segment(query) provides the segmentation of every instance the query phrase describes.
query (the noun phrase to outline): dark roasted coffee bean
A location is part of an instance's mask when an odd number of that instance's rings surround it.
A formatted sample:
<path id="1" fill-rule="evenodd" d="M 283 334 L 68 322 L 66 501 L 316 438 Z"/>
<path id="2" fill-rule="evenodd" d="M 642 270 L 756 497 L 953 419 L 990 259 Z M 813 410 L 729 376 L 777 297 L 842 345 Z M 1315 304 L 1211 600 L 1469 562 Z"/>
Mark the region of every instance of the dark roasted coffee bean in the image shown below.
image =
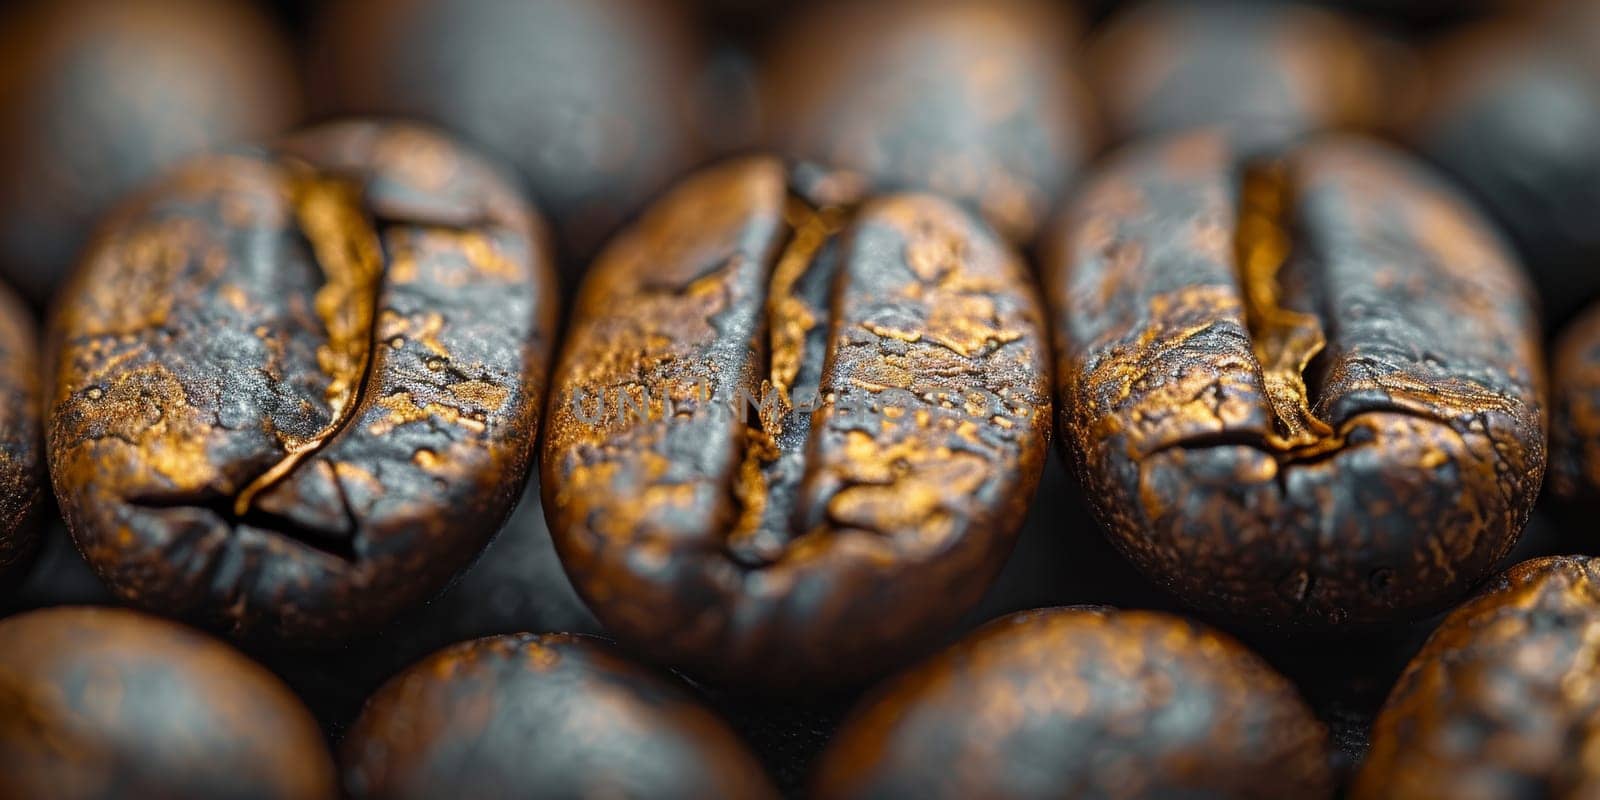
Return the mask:
<path id="1" fill-rule="evenodd" d="M 267 671 L 225 645 L 182 626 L 125 610 L 77 607 L 36 611 L 0 621 L 0 797 L 69 799 L 82 798 L 156 797 L 313 799 L 337 797 L 334 768 L 316 723 L 292 693 Z"/>
<path id="2" fill-rule="evenodd" d="M 1330 12 L 1306 6 L 1270 5 L 1245 1 L 1187 4 L 1168 1 L 1138 5 L 1112 20 L 1090 45 L 1088 64 L 1091 83 L 1105 112 L 1108 131 L 1117 139 L 1132 139 L 1210 125 L 1231 125 L 1238 135 L 1258 142 L 1287 141 L 1305 133 L 1332 128 L 1371 129 L 1387 123 L 1406 84 L 1400 52 L 1359 25 Z"/>
<path id="3" fill-rule="evenodd" d="M 37 0 L 17 5 L 0 23 L 0 184 L 0 273 L 36 302 L 44 300 L 69 269 L 99 216 L 120 196 L 186 156 L 224 144 L 275 135 L 292 125 L 299 111 L 293 64 L 285 43 L 247 3 L 224 0 Z"/>
<path id="4" fill-rule="evenodd" d="M 908 658 L 973 605 L 1004 562 L 1041 470 L 1051 417 L 1042 315 L 1024 263 L 980 223 L 942 199 L 911 195 L 854 203 L 831 176 L 756 157 L 715 167 L 686 181 L 611 245 L 594 266 L 580 295 L 553 388 L 542 472 L 546 512 L 566 570 L 607 630 L 654 657 L 717 680 L 770 687 L 849 682 Z"/>
<path id="5" fill-rule="evenodd" d="M 816 798 L 897 797 L 941 798 L 1082 797 L 1125 798 L 1225 797 L 1270 799 L 1327 797 L 1331 793 L 1325 732 L 1287 680 L 1234 640 L 1177 617 L 1160 613 L 1082 608 L 1056 608 L 1018 613 L 994 622 L 879 690 L 850 716 L 824 756 L 814 781 Z"/>
<path id="6" fill-rule="evenodd" d="M 1600 507 L 1600 305 L 1596 305 L 1574 321 L 1556 342 L 1553 355 L 1550 485 L 1553 495 L 1561 500 L 1585 507 Z"/>
<path id="7" fill-rule="evenodd" d="M 1150 576 L 1193 604 L 1244 622 L 1321 627 L 1389 622 L 1435 611 L 1464 592 L 1510 550 L 1530 513 L 1545 465 L 1541 356 L 1529 289 L 1489 224 L 1423 170 L 1373 142 L 1332 138 L 1268 154 L 1243 155 L 1218 134 L 1200 133 L 1133 148 L 1110 161 L 1066 218 L 1045 273 L 1057 331 L 1063 440 L 1113 541 Z"/>
<path id="8" fill-rule="evenodd" d="M 8 594 L 38 548 L 38 525 L 33 512 L 39 504 L 43 483 L 39 412 L 39 369 L 33 319 L 9 290 L 0 286 L 0 596 Z"/>
<path id="9" fill-rule="evenodd" d="M 393 679 L 369 701 L 361 717 L 342 743 L 341 766 L 345 790 L 355 798 L 448 797 L 766 798 L 775 796 L 766 775 L 730 729 L 673 680 L 624 660 L 601 640 L 567 634 L 495 636 L 455 645 L 433 655 Z"/>
<path id="10" fill-rule="evenodd" d="M 582 266 L 619 222 L 700 158 L 693 120 L 702 55 L 679 8 L 652 0 L 345 0 L 329 5 L 317 37 L 318 105 L 327 112 L 397 114 L 418 117 L 455 132 L 516 166 L 542 210 L 549 215 L 568 259 Z"/>
<path id="11" fill-rule="evenodd" d="M 1595 658 L 1600 649 L 1600 559 L 1556 556 L 1524 562 L 1492 581 L 1480 595 L 1451 613 L 1408 667 L 1375 724 L 1369 753 L 1350 795 L 1358 800 L 1444 800 L 1543 797 L 1575 800 L 1600 796 L 1600 682 L 1596 681 Z"/>
<path id="12" fill-rule="evenodd" d="M 539 223 L 514 190 L 475 158 L 438 135 L 414 127 L 347 123 L 312 130 L 272 147 L 204 158 L 187 164 L 110 220 L 66 290 L 53 331 L 60 353 L 50 409 L 48 451 L 62 512 L 87 560 L 124 601 L 253 638 L 280 641 L 328 639 L 371 628 L 435 593 L 482 548 L 512 510 L 531 464 L 553 316 L 552 270 Z"/>
<path id="13" fill-rule="evenodd" d="M 1593 62 L 1592 49 L 1568 47 L 1546 22 L 1472 30 L 1442 49 L 1432 63 L 1431 90 L 1410 133 L 1411 144 L 1463 186 L 1504 229 L 1523 256 L 1543 299 L 1546 322 L 1558 327 L 1600 294 L 1600 228 L 1594 222 L 1600 211 L 1600 129 L 1600 64 Z"/>
<path id="14" fill-rule="evenodd" d="M 959 200 L 1017 243 L 1027 243 L 1062 198 L 1094 146 L 1093 106 L 1074 69 L 1077 22 L 1052 0 L 892 0 L 867 4 L 845 0 L 824 5 L 787 26 L 767 64 L 768 141 L 792 156 L 860 171 L 876 189 L 930 191 Z"/>

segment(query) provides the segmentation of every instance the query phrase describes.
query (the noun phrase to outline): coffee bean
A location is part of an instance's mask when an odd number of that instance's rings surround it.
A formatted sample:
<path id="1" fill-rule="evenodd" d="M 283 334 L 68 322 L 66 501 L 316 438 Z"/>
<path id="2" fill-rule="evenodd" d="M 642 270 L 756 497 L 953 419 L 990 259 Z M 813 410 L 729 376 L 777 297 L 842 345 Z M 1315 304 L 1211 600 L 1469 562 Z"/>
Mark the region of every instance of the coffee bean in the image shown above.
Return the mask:
<path id="1" fill-rule="evenodd" d="M 1031 243 L 1039 226 L 1055 208 L 1094 149 L 1097 136 L 1092 103 L 1074 68 L 1078 22 L 1050 0 L 959 0 L 930 3 L 913 0 L 826 3 L 786 25 L 767 62 L 768 141 L 788 155 L 858 171 L 880 191 L 929 191 L 956 199 L 1020 245 Z"/>
<path id="2" fill-rule="evenodd" d="M 300 106 L 292 59 L 278 32 L 248 4 L 231 0 L 53 0 L 15 4 L 0 22 L 0 53 L 6 54 L 0 74 L 0 274 L 36 304 L 44 302 L 66 274 L 99 218 L 122 195 L 189 155 L 234 142 L 277 135 L 294 123 Z"/>
<path id="3" fill-rule="evenodd" d="M 1450 614 L 1405 671 L 1374 725 L 1371 750 L 1350 794 L 1358 800 L 1385 798 L 1588 798 L 1600 795 L 1600 765 L 1595 764 L 1595 719 L 1600 710 L 1600 687 L 1594 680 L 1594 656 L 1600 645 L 1600 559 L 1559 556 L 1526 561 L 1493 580 L 1479 595 Z"/>
<path id="4" fill-rule="evenodd" d="M 1490 571 L 1515 543 L 1538 493 L 1545 461 L 1541 358 L 1530 291 L 1489 224 L 1425 171 L 1376 143 L 1332 137 L 1274 152 L 1242 153 L 1217 133 L 1198 133 L 1133 148 L 1112 159 L 1066 217 L 1044 271 L 1057 330 L 1062 439 L 1113 542 L 1155 581 L 1205 610 L 1248 624 L 1335 627 L 1393 622 L 1442 608 Z"/>
<path id="5" fill-rule="evenodd" d="M 763 798 L 776 796 L 760 767 L 727 726 L 670 679 L 628 662 L 598 639 L 566 634 L 497 636 L 458 644 L 431 656 L 395 678 L 370 699 L 359 721 L 341 744 L 344 789 L 354 798 L 428 797 L 517 798 L 524 797 L 711 798 Z"/>
<path id="6" fill-rule="evenodd" d="M 651 656 L 714 680 L 770 688 L 846 683 L 911 657 L 977 601 L 1006 558 L 1042 468 L 1051 419 L 1042 314 L 1024 264 L 986 228 L 946 201 L 910 194 L 857 203 L 837 176 L 752 157 L 709 169 L 678 187 L 609 247 L 593 267 L 578 300 L 553 388 L 542 472 L 546 511 L 560 556 L 574 584 L 609 632 Z"/>
<path id="7" fill-rule="evenodd" d="M 49 457 L 62 511 L 85 558 L 123 601 L 221 629 L 242 638 L 285 643 L 331 639 L 369 629 L 433 595 L 478 553 L 512 510 L 530 467 L 553 316 L 552 271 L 539 223 L 515 192 L 477 159 L 436 134 L 410 126 L 346 123 L 312 130 L 273 146 L 194 160 L 125 208 L 104 228 L 64 295 L 54 330 L 60 353 L 49 418 Z"/>
<path id="8" fill-rule="evenodd" d="M 0 621 L 0 796 L 53 798 L 180 797 L 231 798 L 331 798 L 337 796 L 334 767 L 314 720 L 289 690 L 265 670 L 229 647 L 182 626 L 127 610 L 66 607 L 28 613 Z"/>
<path id="9" fill-rule="evenodd" d="M 40 525 L 34 514 L 42 495 L 43 476 L 39 414 L 39 369 L 33 319 L 14 294 L 0 285 L 0 582 L 0 595 L 9 594 L 19 576 L 26 570 L 39 547 Z"/>
<path id="10" fill-rule="evenodd" d="M 1088 72 L 1113 137 L 1133 139 L 1209 125 L 1232 125 L 1236 135 L 1260 142 L 1286 142 L 1306 133 L 1335 128 L 1372 129 L 1390 123 L 1409 81 L 1402 52 L 1352 20 L 1313 7 L 1237 1 L 1188 4 L 1166 1 L 1136 5 L 1108 22 L 1089 45 Z"/>
<path id="11" fill-rule="evenodd" d="M 329 4 L 316 29 L 313 70 L 321 78 L 313 92 L 323 112 L 398 115 L 420 118 L 451 131 L 516 166 L 534 198 L 551 219 L 566 261 L 580 268 L 619 224 L 702 156 L 695 136 L 695 91 L 705 59 L 681 8 L 650 0 L 345 0 Z"/>
<path id="12" fill-rule="evenodd" d="M 1289 682 L 1233 639 L 1177 617 L 1161 613 L 1070 607 L 1023 612 L 999 619 L 873 693 L 847 720 L 817 769 L 815 798 L 892 797 L 1216 797 L 1269 799 L 1331 796 L 1326 734 Z"/>

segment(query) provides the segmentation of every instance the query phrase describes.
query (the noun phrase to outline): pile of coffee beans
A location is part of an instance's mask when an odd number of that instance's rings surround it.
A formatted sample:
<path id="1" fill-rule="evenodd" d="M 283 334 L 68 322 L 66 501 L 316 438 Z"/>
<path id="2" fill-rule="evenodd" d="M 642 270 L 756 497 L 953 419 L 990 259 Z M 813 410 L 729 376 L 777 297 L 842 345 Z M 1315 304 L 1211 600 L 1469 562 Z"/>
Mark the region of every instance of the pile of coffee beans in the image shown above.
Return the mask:
<path id="1" fill-rule="evenodd" d="M 0 656 L 0 798 L 1354 798 L 1600 798 L 1600 541 L 1589 534 L 1600 486 L 1600 0 L 303 0 L 23 0 L 0 7 Z"/>

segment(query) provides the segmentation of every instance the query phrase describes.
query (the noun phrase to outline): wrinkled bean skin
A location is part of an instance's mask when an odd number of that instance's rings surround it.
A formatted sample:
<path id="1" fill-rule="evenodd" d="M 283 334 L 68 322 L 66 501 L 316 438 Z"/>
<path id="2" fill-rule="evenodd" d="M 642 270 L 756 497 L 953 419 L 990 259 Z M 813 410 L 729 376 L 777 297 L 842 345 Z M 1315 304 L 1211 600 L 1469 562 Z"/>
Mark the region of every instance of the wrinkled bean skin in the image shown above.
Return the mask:
<path id="1" fill-rule="evenodd" d="M 54 798 L 184 797 L 306 800 L 337 797 L 334 766 L 313 718 L 288 689 L 270 673 L 231 648 L 180 625 L 122 609 L 66 607 L 26 613 L 0 622 L 0 796 Z"/>
<path id="2" fill-rule="evenodd" d="M 33 515 L 42 494 L 43 467 L 39 413 L 39 369 L 33 319 L 15 295 L 0 285 L 0 597 L 10 592 L 16 579 L 26 570 L 39 546 L 39 527 Z"/>
<path id="3" fill-rule="evenodd" d="M 58 370 L 50 399 L 48 453 L 60 505 L 80 551 L 122 600 L 266 644 L 315 643 L 369 630 L 436 593 L 479 552 L 513 509 L 531 465 L 553 317 L 552 260 L 537 218 L 489 167 L 437 134 L 413 126 L 349 122 L 313 129 L 281 144 L 195 160 L 134 201 L 106 226 L 73 279 L 54 325 Z"/>
<path id="4" fill-rule="evenodd" d="M 1230 125 L 1253 140 L 1285 142 L 1307 133 L 1330 129 L 1370 129 L 1382 126 L 1396 104 L 1394 94 L 1403 80 L 1397 55 L 1361 26 L 1330 12 L 1303 6 L 1266 6 L 1245 2 L 1194 4 L 1155 2 L 1135 6 L 1113 19 L 1091 43 L 1087 62 L 1091 83 L 1105 113 L 1107 130 L 1118 140 L 1137 139 L 1210 125 Z"/>
<path id="5" fill-rule="evenodd" d="M 1409 133 L 1409 144 L 1457 181 L 1497 222 L 1518 248 L 1539 289 L 1547 323 L 1558 327 L 1600 294 L 1600 272 L 1593 268 L 1600 255 L 1600 230 L 1593 222 L 1600 209 L 1600 151 L 1591 145 L 1600 135 L 1600 73 L 1590 60 L 1589 49 L 1562 46 L 1544 24 L 1529 24 L 1469 30 L 1441 50 L 1432 63 L 1433 87 Z"/>
<path id="6" fill-rule="evenodd" d="M 1198 133 L 1130 149 L 1112 160 L 1065 219 L 1044 276 L 1056 327 L 1062 439 L 1113 542 L 1154 580 L 1200 608 L 1249 625 L 1324 628 L 1378 624 L 1423 616 L 1461 595 L 1511 549 L 1528 517 L 1545 469 L 1542 361 L 1530 291 L 1489 225 L 1425 172 L 1375 143 L 1330 137 L 1271 155 L 1242 156 L 1215 133 Z"/>
<path id="7" fill-rule="evenodd" d="M 1579 799 L 1600 796 L 1600 684 L 1595 683 L 1595 654 L 1600 648 L 1600 559 L 1557 556 L 1523 562 L 1492 581 L 1481 593 L 1449 615 L 1408 667 L 1374 725 L 1371 750 L 1353 785 L 1350 797 L 1360 800 L 1387 798 L 1469 800 L 1534 797 Z"/>
<path id="8" fill-rule="evenodd" d="M 777 796 L 759 765 L 727 726 L 668 678 L 624 660 L 600 639 L 566 634 L 516 634 L 475 640 L 448 647 L 395 677 L 373 697 L 341 746 L 344 789 L 354 798 L 468 797 L 767 798 Z"/>
<path id="9" fill-rule="evenodd" d="M 695 94 L 704 56 L 679 8 L 656 0 L 344 0 L 329 4 L 317 27 L 314 70 L 323 77 L 313 98 L 324 112 L 414 116 L 451 131 L 517 167 L 535 201 L 550 218 L 565 260 L 581 267 L 623 220 L 703 156 L 694 132 Z"/>
<path id="10" fill-rule="evenodd" d="M 1552 359 L 1552 401 L 1550 487 L 1553 496 L 1566 502 L 1585 507 L 1600 504 L 1600 305 L 1596 305 L 1575 320 L 1556 342 Z"/>
<path id="11" fill-rule="evenodd" d="M 301 107 L 287 42 L 248 3 L 231 0 L 40 0 L 17 4 L 0 22 L 0 274 L 33 303 L 43 303 L 68 272 L 98 219 L 122 196 L 188 155 L 237 142 L 279 135 L 295 122 Z"/>
<path id="12" fill-rule="evenodd" d="M 1051 420 L 1042 314 L 1021 259 L 973 218 L 947 202 L 922 195 L 891 196 L 859 205 L 784 196 L 789 181 L 814 198 L 841 188 L 831 176 L 807 185 L 805 168 L 788 175 L 777 160 L 751 157 L 714 167 L 684 182 L 608 248 L 593 268 L 577 302 L 552 391 L 541 473 L 545 505 L 558 552 L 576 588 L 611 634 L 652 657 L 718 682 L 775 690 L 818 688 L 859 680 L 914 655 L 977 601 L 1006 559 L 1042 468 Z M 651 414 L 638 414 L 615 397 L 652 394 Z M 757 416 L 740 396 L 762 399 L 767 407 Z"/>
<path id="13" fill-rule="evenodd" d="M 819 766 L 814 785 L 816 798 L 923 797 L 1261 798 L 1330 797 L 1326 734 L 1290 683 L 1236 641 L 1167 613 L 1077 607 L 1025 611 L 997 620 L 875 692 L 847 719 Z"/>
<path id="14" fill-rule="evenodd" d="M 894 0 L 866 4 L 846 1 L 822 4 L 785 27 L 766 63 L 767 138 L 772 147 L 791 156 L 858 171 L 879 191 L 927 191 L 958 200 L 1016 243 L 1031 244 L 1040 226 L 1056 208 L 1095 146 L 1097 135 L 1092 102 L 1073 64 L 1078 24 L 1058 3 L 1041 0 Z"/>

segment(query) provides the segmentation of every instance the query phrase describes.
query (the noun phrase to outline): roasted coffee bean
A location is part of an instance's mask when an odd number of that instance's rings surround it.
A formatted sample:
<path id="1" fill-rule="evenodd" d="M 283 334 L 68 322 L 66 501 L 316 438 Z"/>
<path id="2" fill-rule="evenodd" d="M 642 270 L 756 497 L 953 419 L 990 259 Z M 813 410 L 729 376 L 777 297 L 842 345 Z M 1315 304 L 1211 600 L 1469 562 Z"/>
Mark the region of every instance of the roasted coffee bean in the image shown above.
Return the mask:
<path id="1" fill-rule="evenodd" d="M 582 266 L 623 219 L 700 158 L 693 117 L 703 54 L 679 8 L 653 0 L 345 0 L 330 5 L 319 26 L 313 71 L 319 76 L 317 104 L 327 112 L 394 114 L 419 117 L 454 132 L 513 164 L 554 226 L 568 262 Z"/>
<path id="2" fill-rule="evenodd" d="M 530 468 L 553 316 L 552 270 L 539 223 L 514 190 L 479 160 L 436 134 L 412 126 L 346 123 L 311 130 L 274 146 L 193 160 L 119 213 L 102 231 L 65 293 L 53 332 L 60 354 L 49 414 L 48 453 L 60 504 L 77 544 L 96 571 L 124 601 L 254 639 L 289 642 L 329 639 L 368 629 L 434 594 L 478 553 L 512 510 Z"/>
<path id="3" fill-rule="evenodd" d="M 341 746 L 344 789 L 354 798 L 445 797 L 497 798 L 544 797 L 691 798 L 775 798 L 767 777 L 729 727 L 671 680 L 623 659 L 601 640 L 567 634 L 494 636 L 459 644 L 433 655 L 392 680 L 372 698 Z"/>
<path id="4" fill-rule="evenodd" d="M 1480 595 L 1451 613 L 1408 667 L 1375 724 L 1370 752 L 1350 794 L 1358 800 L 1396 799 L 1589 798 L 1600 796 L 1600 738 L 1595 725 L 1600 716 L 1600 683 L 1595 683 L 1595 654 L 1600 648 L 1600 559 L 1560 556 L 1524 562 L 1494 580 Z"/>
<path id="5" fill-rule="evenodd" d="M 1372 129 L 1389 122 L 1405 83 L 1400 52 L 1351 20 L 1309 6 L 1269 5 L 1244 0 L 1199 4 L 1164 1 L 1135 6 L 1109 22 L 1089 46 L 1088 75 L 1105 114 L 1108 131 L 1117 139 L 1133 139 L 1210 125 L 1229 125 L 1241 136 L 1260 142 L 1284 142 L 1309 132 L 1335 128 Z"/>
<path id="6" fill-rule="evenodd" d="M 1410 132 L 1410 143 L 1465 188 L 1506 232 L 1520 252 L 1540 292 L 1548 325 L 1560 326 L 1600 294 L 1600 227 L 1593 222 L 1600 213 L 1600 134 L 1600 65 L 1593 61 L 1590 48 L 1569 47 L 1546 24 L 1528 24 L 1470 30 L 1441 50 L 1432 63 L 1429 94 Z"/>
<path id="7" fill-rule="evenodd" d="M 32 612 L 0 621 L 0 796 L 50 798 L 182 797 L 225 798 L 331 798 L 337 796 L 334 767 L 314 719 L 272 674 L 225 645 L 182 626 L 126 610 L 77 607 Z"/>
<path id="8" fill-rule="evenodd" d="M 1529 288 L 1488 223 L 1422 169 L 1376 143 L 1332 137 L 1278 151 L 1245 154 L 1209 131 L 1136 147 L 1114 157 L 1068 214 L 1044 269 L 1056 324 L 1063 438 L 1099 517 L 1120 549 L 1157 581 L 1196 606 L 1246 623 L 1319 627 L 1373 624 L 1423 616 L 1462 594 L 1514 546 L 1538 492 L 1545 463 L 1542 360 Z"/>
<path id="9" fill-rule="evenodd" d="M 122 195 L 188 155 L 232 142 L 277 135 L 294 123 L 300 108 L 292 60 L 278 33 L 246 3 L 222 0 L 38 0 L 17 5 L 0 24 L 0 273 L 33 301 L 42 302 L 68 271 L 100 215 Z"/>
<path id="10" fill-rule="evenodd" d="M 1077 22 L 1052 0 L 888 0 L 869 4 L 845 0 L 823 5 L 790 24 L 768 60 L 768 142 L 788 155 L 860 171 L 879 191 L 930 191 L 959 200 L 1017 243 L 1031 243 L 1037 229 L 1063 197 L 1095 145 L 1092 103 L 1075 70 Z"/>
<path id="11" fill-rule="evenodd" d="M 1077 607 L 1021 612 L 994 622 L 874 693 L 845 723 L 820 764 L 814 785 L 816 798 L 895 797 L 943 798 L 1076 797 L 1133 798 L 1210 797 L 1248 798 L 1329 797 L 1326 734 L 1289 682 L 1232 639 L 1170 614 Z"/>
<path id="12" fill-rule="evenodd" d="M 39 412 L 39 370 L 34 323 L 31 316 L 10 291 L 0 286 L 0 595 L 8 594 L 19 575 L 26 569 L 39 545 L 39 529 L 33 513 L 41 498 L 43 482 Z"/>
<path id="13" fill-rule="evenodd" d="M 1596 304 L 1573 323 L 1556 342 L 1553 355 L 1550 487 L 1554 496 L 1566 502 L 1587 507 L 1600 506 L 1600 304 Z"/>
<path id="14" fill-rule="evenodd" d="M 754 157 L 714 167 L 686 181 L 611 245 L 589 272 L 554 380 L 542 471 L 546 513 L 568 575 L 608 631 L 653 657 L 716 680 L 771 689 L 850 682 L 911 657 L 975 603 L 1004 562 L 1042 468 L 1051 419 L 1042 314 L 1025 266 L 989 229 L 947 201 L 911 194 L 855 203 L 838 176 Z"/>

